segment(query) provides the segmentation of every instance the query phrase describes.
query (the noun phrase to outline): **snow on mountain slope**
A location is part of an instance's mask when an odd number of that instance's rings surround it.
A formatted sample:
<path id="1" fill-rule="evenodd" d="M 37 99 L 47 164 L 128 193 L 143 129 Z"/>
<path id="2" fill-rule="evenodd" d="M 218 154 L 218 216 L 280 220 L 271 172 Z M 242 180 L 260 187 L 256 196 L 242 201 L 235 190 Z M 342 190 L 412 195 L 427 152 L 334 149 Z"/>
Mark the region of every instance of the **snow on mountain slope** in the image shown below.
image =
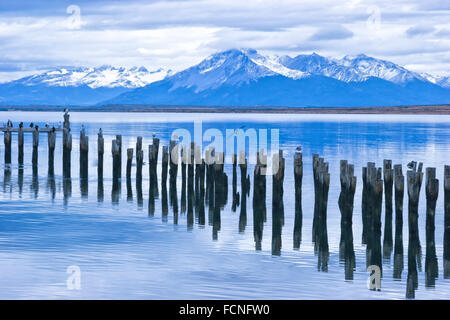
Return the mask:
<path id="1" fill-rule="evenodd" d="M 438 85 L 445 88 L 450 88 L 450 77 L 440 76 L 435 76 L 430 74 L 424 73 L 420 75 L 430 82 Z"/>
<path id="2" fill-rule="evenodd" d="M 355 56 L 346 56 L 341 59 L 332 59 L 321 56 L 314 53 L 310 55 L 299 55 L 294 58 L 286 56 L 282 57 L 279 61 L 284 65 L 289 68 L 313 74 L 331 77 L 338 80 L 347 82 L 356 81 L 364 81 L 371 77 L 375 77 L 399 84 L 415 80 L 427 81 L 424 77 L 417 73 L 408 70 L 391 62 L 366 56 L 362 54 Z"/>
<path id="3" fill-rule="evenodd" d="M 416 79 L 419 80 L 426 80 L 417 73 L 408 70 L 391 62 L 366 56 L 364 53 L 356 56 L 346 56 L 337 62 L 341 65 L 347 67 L 354 71 L 361 76 L 361 80 L 365 80 L 369 77 L 375 77 L 396 83 L 405 83 Z"/>
<path id="4" fill-rule="evenodd" d="M 113 88 L 117 87 L 132 88 L 142 87 L 153 82 L 164 79 L 166 76 L 171 74 L 170 70 L 159 69 L 154 71 L 149 71 L 144 67 L 135 67 L 128 69 L 122 67 L 118 68 L 106 65 L 96 68 L 66 67 L 62 67 L 36 75 L 34 75 L 14 81 L 15 84 L 20 84 L 29 86 L 40 85 L 63 87 L 71 86 L 76 87 L 86 85 L 92 88 L 101 88 L 99 87 Z"/>
<path id="5" fill-rule="evenodd" d="M 276 75 L 280 74 L 262 64 L 256 63 L 249 57 L 244 50 L 231 49 L 226 51 L 217 53 L 207 58 L 200 63 L 176 74 L 168 78 L 173 84 L 172 90 L 182 87 L 187 88 L 195 87 L 196 92 L 200 92 L 209 89 L 215 89 L 225 83 L 229 85 L 237 85 L 241 83 L 246 83 L 263 77 Z"/>

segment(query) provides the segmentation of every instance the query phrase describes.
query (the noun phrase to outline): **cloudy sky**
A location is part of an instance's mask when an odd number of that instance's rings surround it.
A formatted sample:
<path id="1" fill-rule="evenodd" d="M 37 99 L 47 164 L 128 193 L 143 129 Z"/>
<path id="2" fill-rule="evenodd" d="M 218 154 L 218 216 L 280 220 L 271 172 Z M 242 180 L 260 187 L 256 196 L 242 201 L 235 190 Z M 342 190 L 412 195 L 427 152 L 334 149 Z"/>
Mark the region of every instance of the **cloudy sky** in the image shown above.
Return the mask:
<path id="1" fill-rule="evenodd" d="M 316 53 L 327 56 L 339 57 L 361 53 L 393 61 L 415 71 L 450 76 L 450 0 L 344 0 L 170 0 L 166 1 L 136 0 L 121 1 L 105 0 L 0 0 L 0 81 L 5 81 L 41 70 L 63 65 L 96 66 L 107 64 L 118 66 L 145 66 L 150 69 L 164 67 L 179 70 L 200 62 L 203 58 L 217 51 L 232 48 L 253 48 L 264 54 L 287 54 L 293 56 L 300 53 Z"/>

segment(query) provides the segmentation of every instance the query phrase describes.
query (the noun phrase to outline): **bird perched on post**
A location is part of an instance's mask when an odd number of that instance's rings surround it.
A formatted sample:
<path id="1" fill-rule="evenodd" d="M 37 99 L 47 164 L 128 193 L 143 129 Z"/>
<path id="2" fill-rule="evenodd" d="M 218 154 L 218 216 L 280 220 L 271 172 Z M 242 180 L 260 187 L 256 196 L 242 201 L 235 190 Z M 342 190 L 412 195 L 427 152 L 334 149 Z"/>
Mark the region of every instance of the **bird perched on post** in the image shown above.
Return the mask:
<path id="1" fill-rule="evenodd" d="M 412 169 L 415 168 L 416 164 L 416 162 L 414 161 L 412 161 L 407 164 L 408 169 Z"/>
<path id="2" fill-rule="evenodd" d="M 32 121 L 29 126 L 31 128 L 33 128 L 34 125 Z"/>
<path id="3" fill-rule="evenodd" d="M 297 146 L 296 151 L 301 152 L 302 151 L 302 147 L 301 146 Z"/>
<path id="4" fill-rule="evenodd" d="M 19 128 L 22 128 L 23 126 L 23 122 L 20 122 L 19 124 Z"/>

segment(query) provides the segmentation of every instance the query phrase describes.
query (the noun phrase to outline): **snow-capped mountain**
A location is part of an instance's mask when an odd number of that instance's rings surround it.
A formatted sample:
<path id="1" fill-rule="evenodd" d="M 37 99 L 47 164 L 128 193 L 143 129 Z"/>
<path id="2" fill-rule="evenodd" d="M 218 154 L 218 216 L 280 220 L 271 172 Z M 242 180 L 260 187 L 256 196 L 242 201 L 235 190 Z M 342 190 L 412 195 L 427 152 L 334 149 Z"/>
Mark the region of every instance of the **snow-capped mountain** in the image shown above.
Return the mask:
<path id="1" fill-rule="evenodd" d="M 397 83 L 403 83 L 414 80 L 427 80 L 419 74 L 408 70 L 400 66 L 388 61 L 373 58 L 362 54 L 355 56 L 346 56 L 341 59 L 332 59 L 321 56 L 315 53 L 308 55 L 299 55 L 294 58 L 287 56 L 281 57 L 279 61 L 288 68 L 298 70 L 316 75 L 321 75 L 333 78 L 338 80 L 347 82 L 356 81 L 365 81 L 370 77 L 374 77 Z"/>
<path id="2" fill-rule="evenodd" d="M 171 91 L 181 87 L 188 88 L 195 88 L 196 93 L 209 89 L 215 89 L 226 83 L 229 85 L 237 85 L 254 81 L 260 78 L 269 76 L 282 75 L 290 78 L 297 79 L 306 75 L 302 71 L 288 69 L 275 59 L 259 55 L 255 50 L 241 50 L 234 49 L 214 54 L 204 60 L 199 64 L 178 73 L 170 77 L 173 84 Z"/>
<path id="3" fill-rule="evenodd" d="M 277 57 L 265 57 L 250 49 L 234 49 L 214 54 L 197 65 L 141 88 L 126 92 L 113 99 L 103 102 L 110 104 L 162 104 L 166 105 L 263 106 L 373 106 L 450 103 L 450 90 L 429 81 L 420 75 L 388 61 L 380 60 L 363 55 L 353 57 L 347 56 L 341 59 L 330 59 L 316 54 L 299 56 L 292 58 L 287 56 Z"/>
<path id="4" fill-rule="evenodd" d="M 91 88 L 98 88 L 102 87 L 109 88 L 114 88 L 118 87 L 127 88 L 135 88 L 142 87 L 156 81 L 164 79 L 167 75 L 171 74 L 171 70 L 158 69 L 151 72 L 144 67 L 134 67 L 129 69 L 121 67 L 119 68 L 107 65 L 95 68 L 75 67 L 61 67 L 40 74 L 27 77 L 15 81 L 15 83 L 30 86 L 42 85 L 64 87 L 76 87 L 85 85 Z"/>
<path id="5" fill-rule="evenodd" d="M 314 53 L 309 55 L 299 55 L 293 58 L 288 56 L 265 56 L 252 49 L 231 49 L 211 55 L 198 64 L 176 73 L 163 69 L 149 71 L 143 67 L 126 68 L 107 66 L 92 68 L 63 67 L 7 83 L 0 84 L 0 103 L 13 105 L 46 104 L 56 105 L 63 104 L 79 105 L 106 104 L 143 104 L 239 106 L 370 106 L 393 105 L 444 104 L 450 103 L 450 77 L 438 77 L 427 74 L 418 74 L 394 63 L 360 54 L 356 56 L 346 56 L 341 59 L 327 58 Z"/>

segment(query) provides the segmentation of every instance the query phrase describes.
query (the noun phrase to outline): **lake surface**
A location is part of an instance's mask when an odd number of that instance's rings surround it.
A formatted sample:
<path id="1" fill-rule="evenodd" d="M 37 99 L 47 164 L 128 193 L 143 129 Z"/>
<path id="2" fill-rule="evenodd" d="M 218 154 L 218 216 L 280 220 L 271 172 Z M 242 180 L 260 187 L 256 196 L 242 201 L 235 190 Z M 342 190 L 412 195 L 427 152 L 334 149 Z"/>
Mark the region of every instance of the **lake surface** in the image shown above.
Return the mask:
<path id="1" fill-rule="evenodd" d="M 32 134 L 25 134 L 25 153 L 23 175 L 19 175 L 17 160 L 17 135 L 13 133 L 12 162 L 11 172 L 4 171 L 4 143 L 0 144 L 0 299 L 45 298 L 80 299 L 404 299 L 406 291 L 408 241 L 407 196 L 405 191 L 403 222 L 404 269 L 399 280 L 393 278 L 393 256 L 383 260 L 382 291 L 367 290 L 366 246 L 361 243 L 362 226 L 361 207 L 361 169 L 369 160 L 381 167 L 384 159 L 391 159 L 394 164 L 401 164 L 406 177 L 406 164 L 412 160 L 424 162 L 424 167 L 435 167 L 440 181 L 437 205 L 435 234 L 439 273 L 434 285 L 426 286 L 425 269 L 425 192 L 423 183 L 419 206 L 419 225 L 422 255 L 418 276 L 419 284 L 415 294 L 416 299 L 450 299 L 450 279 L 443 278 L 443 223 L 444 219 L 443 174 L 445 164 L 450 164 L 450 115 L 319 115 L 221 114 L 109 113 L 72 113 L 70 118 L 73 137 L 71 189 L 62 178 L 62 158 L 61 133 L 57 134 L 54 179 L 49 179 L 47 172 L 47 134 L 40 135 L 38 174 L 33 176 L 31 162 Z M 261 249 L 256 251 L 253 230 L 253 164 L 248 167 L 251 186 L 244 216 L 239 209 L 232 211 L 231 164 L 225 165 L 229 188 L 227 202 L 220 214 L 220 229 L 215 237 L 208 213 L 204 227 L 195 218 L 193 227 L 188 226 L 186 214 L 180 211 L 175 221 L 171 205 L 167 216 L 162 213 L 161 187 L 153 215 L 149 215 L 148 145 L 152 143 L 152 133 L 161 139 L 160 146 L 167 145 L 174 129 L 184 128 L 194 132 L 194 121 L 202 121 L 203 131 L 215 128 L 226 134 L 226 129 L 279 129 L 279 143 L 286 159 L 284 186 L 284 218 L 281 255 L 272 255 L 271 179 L 267 177 L 267 220 L 264 225 Z M 320 271 L 311 236 L 314 204 L 312 153 L 318 153 L 328 162 L 331 179 L 328 201 L 327 222 L 329 250 L 328 271 Z M 339 171 L 341 158 L 355 165 L 357 184 L 353 217 L 353 233 L 356 262 L 352 280 L 346 279 L 344 263 L 339 259 L 340 221 L 341 215 L 337 204 L 340 191 Z M 121 194 L 113 203 L 111 142 L 117 133 L 122 135 L 123 144 L 122 171 L 125 176 L 126 149 L 135 146 L 137 136 L 144 136 L 143 199 L 138 199 L 135 187 L 135 167 L 132 168 L 132 195 L 128 194 L 124 177 L 121 182 Z M 293 154 L 300 144 L 303 152 L 303 222 L 300 250 L 293 249 L 294 210 L 295 206 L 293 164 Z M 27 125 L 31 121 L 42 127 L 48 122 L 56 125 L 63 120 L 62 113 L 47 112 L 0 112 L 0 122 L 13 121 L 15 128 L 21 120 Z M 79 180 L 79 131 L 83 123 L 89 136 L 89 180 L 86 193 Z M 97 168 L 97 132 L 100 127 L 103 131 L 105 141 L 104 186 L 103 200 L 98 198 Z M 80 270 L 80 290 L 67 285 L 70 265 Z M 181 197 L 181 173 L 179 168 L 177 177 L 178 205 Z M 239 168 L 236 189 L 241 190 Z M 158 179 L 162 167 L 158 164 Z M 384 230 L 384 202 L 382 221 Z"/>

